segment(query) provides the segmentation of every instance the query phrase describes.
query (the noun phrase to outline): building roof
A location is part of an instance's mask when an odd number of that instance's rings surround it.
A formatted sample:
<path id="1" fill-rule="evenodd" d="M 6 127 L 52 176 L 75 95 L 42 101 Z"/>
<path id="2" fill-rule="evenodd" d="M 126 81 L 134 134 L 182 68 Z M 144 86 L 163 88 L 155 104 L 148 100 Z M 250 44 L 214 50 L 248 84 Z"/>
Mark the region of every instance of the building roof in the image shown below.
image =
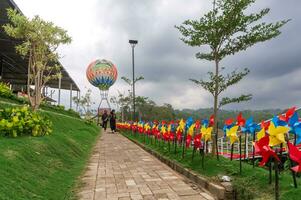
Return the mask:
<path id="1" fill-rule="evenodd" d="M 17 9 L 21 13 L 22 13 L 13 0 L 1 0 L 0 2 L 0 69 L 2 67 L 2 81 L 8 82 L 15 85 L 27 85 L 27 71 L 28 61 L 27 59 L 23 59 L 20 55 L 16 53 L 15 46 L 21 42 L 12 38 L 5 34 L 2 26 L 9 22 L 6 9 L 10 8 Z M 61 83 L 61 89 L 70 89 L 72 83 L 72 90 L 76 91 L 80 90 L 75 82 L 64 68 L 58 60 L 58 63 L 61 67 L 62 78 Z M 54 88 L 59 88 L 58 80 L 50 80 L 46 85 L 46 86 Z M 2 65 L 1 63 L 2 59 Z"/>

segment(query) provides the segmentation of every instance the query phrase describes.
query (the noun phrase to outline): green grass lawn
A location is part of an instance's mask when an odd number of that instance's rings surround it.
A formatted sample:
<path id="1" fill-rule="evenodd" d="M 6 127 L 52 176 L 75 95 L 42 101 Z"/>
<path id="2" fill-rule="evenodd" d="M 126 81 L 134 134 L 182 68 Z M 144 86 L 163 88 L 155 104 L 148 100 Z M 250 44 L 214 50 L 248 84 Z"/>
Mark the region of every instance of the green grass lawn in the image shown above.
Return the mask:
<path id="1" fill-rule="evenodd" d="M 134 136 L 129 133 L 124 133 L 125 136 L 135 140 L 154 150 L 169 159 L 176 161 L 183 166 L 196 172 L 212 181 L 217 182 L 219 175 L 229 175 L 233 180 L 234 189 L 239 193 L 237 199 L 274 199 L 274 173 L 273 176 L 273 183 L 268 185 L 269 179 L 269 173 L 266 169 L 258 167 L 253 168 L 249 163 L 243 163 L 242 168 L 242 174 L 239 173 L 239 161 L 231 161 L 220 156 L 220 160 L 217 161 L 216 157 L 209 156 L 205 156 L 204 163 L 204 168 L 202 168 L 200 154 L 197 152 L 192 162 L 192 151 L 190 148 L 186 153 L 184 159 L 182 159 L 182 147 L 177 147 L 177 154 L 174 153 L 174 147 L 171 143 L 171 148 L 170 152 L 167 144 L 160 143 L 160 147 L 157 143 L 151 142 L 146 137 L 146 143 L 143 136 Z M 293 182 L 291 174 L 289 170 L 287 170 L 280 173 L 280 199 L 287 200 L 291 200 L 300 199 L 301 193 L 301 189 L 299 188 L 295 189 L 293 186 Z M 297 178 L 298 184 L 301 188 L 301 181 L 300 178 Z"/>
<path id="2" fill-rule="evenodd" d="M 42 199 L 53 200 L 74 199 L 75 195 L 74 191 L 78 183 L 79 177 L 83 171 L 92 149 L 100 132 L 99 128 L 94 125 L 89 125 L 80 119 L 51 112 L 42 112 L 42 114 L 48 116 L 53 123 L 53 132 L 51 136 L 37 137 L 30 137 L 8 138 L 0 137 L 0 200 L 21 200 Z M 1 109 L 10 105 L 0 104 Z"/>

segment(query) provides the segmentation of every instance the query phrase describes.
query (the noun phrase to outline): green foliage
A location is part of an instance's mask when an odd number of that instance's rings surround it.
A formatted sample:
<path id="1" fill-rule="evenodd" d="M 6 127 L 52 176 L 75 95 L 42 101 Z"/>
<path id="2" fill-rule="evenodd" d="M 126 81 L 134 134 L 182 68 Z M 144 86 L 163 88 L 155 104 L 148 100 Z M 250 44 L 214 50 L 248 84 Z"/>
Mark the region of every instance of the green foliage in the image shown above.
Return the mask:
<path id="1" fill-rule="evenodd" d="M 192 79 L 192 81 L 196 83 L 212 94 L 215 102 L 213 104 L 215 120 L 213 133 L 217 133 L 218 109 L 222 106 L 231 103 L 251 100 L 251 95 L 244 95 L 234 98 L 225 97 L 220 103 L 219 100 L 219 95 L 228 88 L 228 87 L 237 83 L 245 76 L 249 73 L 248 69 L 238 73 L 235 71 L 225 76 L 220 74 L 220 62 L 227 56 L 233 55 L 238 52 L 243 51 L 257 43 L 269 40 L 277 36 L 281 33 L 279 29 L 290 20 L 285 20 L 274 23 L 259 22 L 263 17 L 269 13 L 270 9 L 266 8 L 261 10 L 257 13 L 246 14 L 246 10 L 257 0 L 241 0 L 237 1 L 229 0 L 214 0 L 213 5 L 213 9 L 197 20 L 187 20 L 181 25 L 175 27 L 181 32 L 184 37 L 180 39 L 190 46 L 205 46 L 209 47 L 209 52 L 200 52 L 196 53 L 196 58 L 215 62 L 215 72 L 209 72 L 209 81 L 197 80 Z M 212 153 L 215 154 L 215 137 L 213 137 Z"/>
<path id="2" fill-rule="evenodd" d="M 257 0 L 242 0 L 238 1 L 228 0 L 217 0 L 215 8 L 197 20 L 188 20 L 184 21 L 183 25 L 175 27 L 183 34 L 184 38 L 181 38 L 182 41 L 191 46 L 198 46 L 207 45 L 210 47 L 211 51 L 207 53 L 200 52 L 196 54 L 197 58 L 204 59 L 211 61 L 219 61 L 228 55 L 232 55 L 240 51 L 245 50 L 250 47 L 259 42 L 262 42 L 274 38 L 280 34 L 279 28 L 280 28 L 290 20 L 285 20 L 273 23 L 258 22 L 260 19 L 269 13 L 270 9 L 267 8 L 263 9 L 257 13 L 252 13 L 248 15 L 244 12 Z"/>
<path id="3" fill-rule="evenodd" d="M 77 185 L 80 185 L 79 178 L 83 173 L 96 141 L 100 133 L 99 127 L 92 125 L 86 125 L 83 120 L 51 112 L 38 111 L 41 115 L 51 120 L 53 124 L 53 131 L 51 137 L 19 137 L 12 139 L 8 139 L 4 137 L 0 137 L 0 197 L 1 200 L 68 200 L 75 199 Z M 0 107 L 6 107 L 9 105 L 0 103 Z"/>
<path id="4" fill-rule="evenodd" d="M 67 34 L 65 30 L 56 26 L 51 22 L 45 21 L 36 15 L 33 19 L 29 19 L 23 15 L 12 9 L 8 9 L 7 12 L 9 23 L 4 25 L 3 27 L 7 35 L 21 42 L 16 47 L 16 51 L 22 56 L 28 59 L 28 81 L 27 92 L 33 111 L 38 109 L 43 99 L 41 95 L 41 90 L 49 80 L 56 79 L 61 76 L 60 70 L 61 70 L 60 64 L 58 63 L 59 55 L 56 51 L 61 44 L 67 44 L 71 42 L 71 38 Z M 33 91 L 30 90 L 30 84 L 35 86 Z"/>
<path id="5" fill-rule="evenodd" d="M 73 101 L 78 105 L 81 110 L 82 108 L 82 112 L 81 113 L 86 117 L 90 117 L 92 113 L 91 114 L 90 107 L 94 102 L 92 102 L 91 97 L 91 93 L 92 93 L 91 89 L 88 89 L 84 96 L 78 97 L 80 98 L 76 97 L 73 97 Z"/>
<path id="6" fill-rule="evenodd" d="M 9 86 L 4 83 L 0 82 L 0 97 L 2 97 L 9 98 L 13 96 L 13 95 L 9 87 Z"/>
<path id="7" fill-rule="evenodd" d="M 36 112 L 33 112 L 26 107 L 24 106 L 25 107 L 17 108 L 9 108 L 2 110 L 0 110 L 0 129 L 1 135 L 6 136 L 14 137 L 26 135 L 37 136 L 42 136 L 51 134 L 52 130 L 52 125 L 51 121 L 42 116 Z"/>

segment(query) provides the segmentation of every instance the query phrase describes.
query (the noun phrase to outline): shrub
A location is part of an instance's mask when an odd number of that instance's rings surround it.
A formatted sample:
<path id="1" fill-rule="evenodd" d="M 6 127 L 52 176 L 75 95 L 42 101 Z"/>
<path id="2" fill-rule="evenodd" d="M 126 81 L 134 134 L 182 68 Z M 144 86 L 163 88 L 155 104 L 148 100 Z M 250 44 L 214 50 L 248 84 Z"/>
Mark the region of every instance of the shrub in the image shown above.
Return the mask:
<path id="1" fill-rule="evenodd" d="M 52 128 L 51 130 L 52 125 L 51 121 L 46 118 L 41 116 L 38 112 L 33 112 L 26 107 L 22 107 L 20 108 L 9 108 L 2 110 L 0 110 L 0 134 L 4 136 L 15 137 L 24 135 L 39 136 L 47 135 L 51 134 L 52 130 Z"/>
<path id="2" fill-rule="evenodd" d="M 9 86 L 4 83 L 0 82 L 0 97 L 5 97 L 9 98 L 13 96 L 12 92 L 9 87 Z"/>

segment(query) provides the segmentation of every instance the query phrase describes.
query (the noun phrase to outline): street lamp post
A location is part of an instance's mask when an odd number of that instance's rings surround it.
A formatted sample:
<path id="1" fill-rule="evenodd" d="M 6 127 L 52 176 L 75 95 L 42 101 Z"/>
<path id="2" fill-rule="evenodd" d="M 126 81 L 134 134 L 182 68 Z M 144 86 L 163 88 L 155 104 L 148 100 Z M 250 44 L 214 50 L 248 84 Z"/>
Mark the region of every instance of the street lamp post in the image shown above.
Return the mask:
<path id="1" fill-rule="evenodd" d="M 135 75 L 134 71 L 135 73 L 134 68 L 134 49 L 135 45 L 139 42 L 136 40 L 129 40 L 129 42 L 132 48 L 132 76 L 133 74 L 132 79 L 132 83 L 133 89 L 132 87 L 133 93 L 133 121 L 135 121 Z"/>

